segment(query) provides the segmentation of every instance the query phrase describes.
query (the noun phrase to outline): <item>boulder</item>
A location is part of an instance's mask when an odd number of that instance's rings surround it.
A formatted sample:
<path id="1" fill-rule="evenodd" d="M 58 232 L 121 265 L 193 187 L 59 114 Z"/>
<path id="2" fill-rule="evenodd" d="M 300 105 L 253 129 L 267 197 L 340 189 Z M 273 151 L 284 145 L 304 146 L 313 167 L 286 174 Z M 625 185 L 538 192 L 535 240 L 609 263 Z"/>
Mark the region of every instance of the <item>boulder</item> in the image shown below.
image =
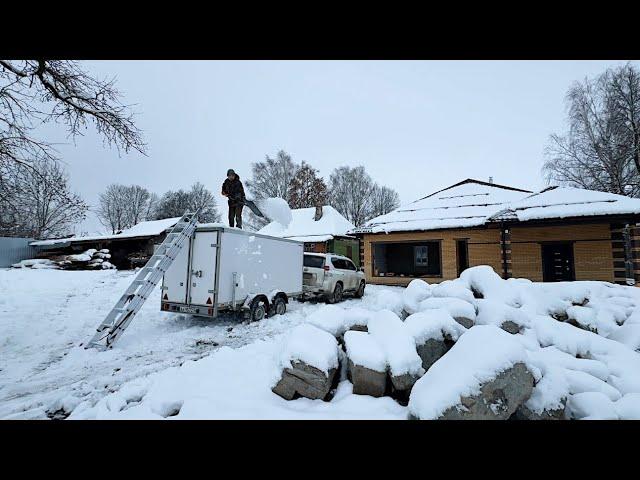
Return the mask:
<path id="1" fill-rule="evenodd" d="M 302 361 L 292 361 L 292 368 L 285 368 L 282 372 L 280 379 L 272 389 L 273 392 L 287 400 L 291 400 L 295 398 L 296 394 L 303 397 L 311 399 L 325 399 L 330 392 L 337 369 L 333 368 L 326 373 Z"/>
<path id="2" fill-rule="evenodd" d="M 537 412 L 530 410 L 524 403 L 519 407 L 511 418 L 517 420 L 565 420 L 566 399 L 565 398 L 560 408 L 545 410 L 541 412 Z"/>
<path id="3" fill-rule="evenodd" d="M 385 371 L 378 371 L 359 365 L 354 364 L 349 358 L 348 363 L 349 378 L 353 385 L 353 394 L 368 395 L 375 397 L 381 397 L 385 395 L 387 380 L 387 375 Z"/>
<path id="4" fill-rule="evenodd" d="M 510 320 L 507 320 L 500 325 L 500 328 L 509 333 L 514 334 L 520 333 L 521 328 L 521 326 Z"/>
<path id="5" fill-rule="evenodd" d="M 440 358 L 450 349 L 449 342 L 443 339 L 435 339 L 431 338 L 426 340 L 423 344 L 417 346 L 417 352 L 422 361 L 422 366 L 426 372 L 439 358 Z"/>
<path id="6" fill-rule="evenodd" d="M 454 320 L 461 325 L 466 328 L 471 328 L 474 324 L 474 319 L 464 316 L 459 315 L 454 317 Z"/>
<path id="7" fill-rule="evenodd" d="M 479 394 L 460 398 L 460 404 L 448 408 L 438 419 L 445 420 L 507 420 L 528 399 L 532 392 L 534 384 L 534 377 L 524 364 L 520 362 L 500 373 L 492 380 L 482 385 Z"/>
<path id="8" fill-rule="evenodd" d="M 416 382 L 420 378 L 419 374 L 405 373 L 404 374 L 396 375 L 390 374 L 390 379 L 394 390 L 404 392 L 410 393 L 411 390 Z"/>
<path id="9" fill-rule="evenodd" d="M 346 354 L 348 358 L 348 376 L 353 385 L 353 393 L 357 394 L 370 395 L 376 397 L 383 396 L 386 390 L 387 380 L 387 363 L 385 354 L 381 346 L 373 336 L 365 332 L 352 330 L 345 333 L 345 342 Z"/>

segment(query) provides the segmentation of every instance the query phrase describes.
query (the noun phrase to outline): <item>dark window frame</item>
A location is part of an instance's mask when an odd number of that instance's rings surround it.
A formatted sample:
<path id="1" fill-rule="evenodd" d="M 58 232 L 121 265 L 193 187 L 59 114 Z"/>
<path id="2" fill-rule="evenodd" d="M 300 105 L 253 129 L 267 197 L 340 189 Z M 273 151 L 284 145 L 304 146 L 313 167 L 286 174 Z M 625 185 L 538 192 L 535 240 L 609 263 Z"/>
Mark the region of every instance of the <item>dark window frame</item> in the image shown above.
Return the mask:
<path id="1" fill-rule="evenodd" d="M 386 278 L 388 275 L 375 275 L 374 273 L 376 268 L 374 255 L 375 253 L 375 245 L 402 244 L 438 243 L 439 261 L 439 274 L 428 274 L 400 277 L 399 275 L 393 276 L 389 276 L 389 278 L 443 278 L 443 261 L 442 246 L 443 238 L 438 239 L 434 239 L 391 241 L 376 241 L 378 242 L 369 241 L 370 249 L 371 273 L 371 277 L 380 278 Z"/>

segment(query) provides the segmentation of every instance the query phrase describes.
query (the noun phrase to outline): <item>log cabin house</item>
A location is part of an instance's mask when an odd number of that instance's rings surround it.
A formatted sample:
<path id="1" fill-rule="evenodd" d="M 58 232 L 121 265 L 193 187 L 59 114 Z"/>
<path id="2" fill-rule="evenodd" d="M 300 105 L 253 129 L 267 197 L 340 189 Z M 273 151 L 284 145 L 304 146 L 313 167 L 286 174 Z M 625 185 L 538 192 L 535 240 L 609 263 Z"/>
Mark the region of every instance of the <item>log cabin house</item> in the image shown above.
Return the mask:
<path id="1" fill-rule="evenodd" d="M 640 231 L 635 228 L 640 219 L 640 200 L 608 193 L 574 188 L 551 187 L 535 193 L 523 189 L 471 179 L 467 179 L 369 221 L 365 225 L 350 232 L 362 239 L 361 260 L 368 282 L 373 284 L 406 285 L 414 278 L 421 278 L 430 283 L 453 279 L 470 266 L 489 265 L 504 278 L 521 277 L 536 281 L 597 280 L 631 285 L 640 278 Z"/>

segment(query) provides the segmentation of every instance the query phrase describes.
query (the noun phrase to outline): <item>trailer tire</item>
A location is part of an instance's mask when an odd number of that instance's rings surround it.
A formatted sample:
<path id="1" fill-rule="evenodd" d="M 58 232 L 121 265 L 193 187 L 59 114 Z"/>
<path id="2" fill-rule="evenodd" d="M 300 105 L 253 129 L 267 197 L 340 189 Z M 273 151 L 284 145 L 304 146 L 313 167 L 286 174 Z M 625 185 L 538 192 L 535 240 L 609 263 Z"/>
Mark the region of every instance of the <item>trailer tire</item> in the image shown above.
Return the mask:
<path id="1" fill-rule="evenodd" d="M 337 282 L 331 295 L 328 297 L 327 302 L 331 304 L 338 303 L 343 300 L 343 287 L 341 282 Z"/>
<path id="2" fill-rule="evenodd" d="M 261 298 L 255 298 L 251 303 L 249 313 L 249 322 L 259 321 L 265 318 L 267 311 L 266 313 L 265 301 Z"/>
<path id="3" fill-rule="evenodd" d="M 273 310 L 274 314 L 282 315 L 286 313 L 286 309 L 287 307 L 286 302 L 283 297 L 279 296 L 280 297 L 276 297 L 273 303 Z"/>

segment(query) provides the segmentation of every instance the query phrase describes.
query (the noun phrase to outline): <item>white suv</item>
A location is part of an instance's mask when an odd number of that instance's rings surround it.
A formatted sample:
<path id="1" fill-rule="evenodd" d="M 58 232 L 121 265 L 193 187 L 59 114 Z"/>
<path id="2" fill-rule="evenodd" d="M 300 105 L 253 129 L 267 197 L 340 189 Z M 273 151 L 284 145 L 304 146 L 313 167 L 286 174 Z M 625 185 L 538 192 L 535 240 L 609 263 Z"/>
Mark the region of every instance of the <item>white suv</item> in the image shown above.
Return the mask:
<path id="1" fill-rule="evenodd" d="M 328 303 L 336 303 L 341 301 L 344 293 L 353 293 L 356 298 L 360 298 L 364 295 L 365 283 L 365 276 L 363 272 L 358 270 L 352 261 L 347 257 L 334 254 L 304 253 L 303 282 L 303 289 L 305 296 L 324 296 Z"/>

